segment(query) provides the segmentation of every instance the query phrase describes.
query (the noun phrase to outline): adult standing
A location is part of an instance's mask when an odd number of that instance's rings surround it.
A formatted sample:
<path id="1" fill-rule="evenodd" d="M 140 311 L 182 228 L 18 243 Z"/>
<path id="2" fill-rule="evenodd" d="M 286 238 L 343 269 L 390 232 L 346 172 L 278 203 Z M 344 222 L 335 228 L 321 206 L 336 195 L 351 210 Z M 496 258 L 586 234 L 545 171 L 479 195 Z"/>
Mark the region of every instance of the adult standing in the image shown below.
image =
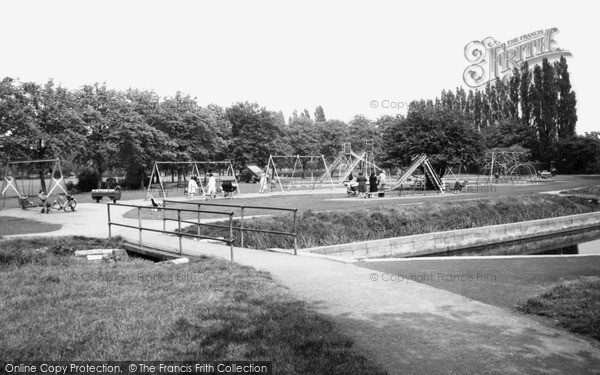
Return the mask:
<path id="1" fill-rule="evenodd" d="M 208 197 L 216 198 L 217 189 L 216 184 L 216 177 L 211 173 L 209 173 L 209 176 L 207 186 L 208 190 L 207 193 Z"/>
<path id="2" fill-rule="evenodd" d="M 198 192 L 198 185 L 196 181 L 196 175 L 192 176 L 188 184 L 187 191 L 187 195 L 190 199 L 191 198 Z"/>
<path id="3" fill-rule="evenodd" d="M 359 172 L 359 175 L 357 179 L 358 185 L 358 187 L 359 197 L 364 198 L 366 194 L 366 189 L 367 179 L 363 174 L 362 172 Z"/>
<path id="4" fill-rule="evenodd" d="M 385 172 L 385 171 L 382 170 L 377 178 L 377 182 L 380 191 L 384 191 L 387 180 L 387 176 Z M 382 197 L 384 197 L 386 193 L 382 192 L 377 196 Z"/>
<path id="5" fill-rule="evenodd" d="M 370 176 L 369 179 L 369 191 L 370 193 L 374 193 L 378 191 L 378 178 L 375 173 L 375 171 L 373 171 Z M 369 194 L 369 197 L 371 197 L 371 194 Z"/>
<path id="6" fill-rule="evenodd" d="M 267 170 L 266 170 L 262 172 L 260 178 L 260 182 L 259 193 L 266 193 L 268 188 L 267 189 L 268 183 L 268 179 Z"/>

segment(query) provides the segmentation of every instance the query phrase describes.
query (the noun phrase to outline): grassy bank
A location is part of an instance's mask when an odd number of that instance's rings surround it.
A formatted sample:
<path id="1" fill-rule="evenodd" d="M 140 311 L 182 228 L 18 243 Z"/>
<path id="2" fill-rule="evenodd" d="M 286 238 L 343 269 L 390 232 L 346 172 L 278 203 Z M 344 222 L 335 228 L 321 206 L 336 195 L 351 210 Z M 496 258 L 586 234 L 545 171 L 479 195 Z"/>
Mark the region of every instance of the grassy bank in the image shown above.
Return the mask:
<path id="1" fill-rule="evenodd" d="M 528 299 L 519 305 L 519 309 L 526 313 L 548 317 L 556 324 L 570 331 L 588 336 L 600 341 L 600 277 L 584 277 L 576 280 L 559 283 L 550 290 L 539 295 Z"/>
<path id="2" fill-rule="evenodd" d="M 318 212 L 306 211 L 298 217 L 298 246 L 304 248 L 403 236 L 433 232 L 454 230 L 549 218 L 598 211 L 600 207 L 592 202 L 576 202 L 568 198 L 552 195 L 533 195 L 507 196 L 484 199 L 456 201 L 428 201 L 420 205 L 367 208 L 359 210 L 348 210 L 329 212 Z M 246 233 L 245 238 L 245 246 L 259 249 L 272 248 L 293 248 L 293 240 L 289 237 L 257 233 Z M 290 231 L 293 227 L 292 218 L 288 215 L 249 220 L 245 222 L 245 227 L 267 229 L 275 231 Z M 218 229 L 211 229 L 211 235 L 227 237 L 228 234 Z M 233 231 L 236 238 L 236 246 L 239 246 L 239 231 Z M 191 226 L 188 231 L 196 231 Z M 239 221 L 234 224 L 239 227 Z"/>
<path id="3" fill-rule="evenodd" d="M 274 374 L 320 374 L 345 373 L 378 374 L 383 373 L 353 351 L 351 340 L 337 333 L 333 324 L 315 313 L 302 302 L 295 299 L 266 273 L 216 259 L 201 259 L 178 265 L 158 264 L 140 260 L 92 263 L 70 256 L 75 249 L 118 246 L 118 241 L 108 242 L 78 238 L 65 242 L 60 239 L 0 241 L 0 356 L 4 361 L 53 360 L 175 360 L 179 362 L 199 360 L 274 360 Z"/>
<path id="4" fill-rule="evenodd" d="M 590 186 L 592 187 L 587 187 L 579 189 L 577 189 L 562 191 L 561 194 L 573 194 L 592 195 L 596 195 L 596 196 L 600 195 L 600 186 Z"/>

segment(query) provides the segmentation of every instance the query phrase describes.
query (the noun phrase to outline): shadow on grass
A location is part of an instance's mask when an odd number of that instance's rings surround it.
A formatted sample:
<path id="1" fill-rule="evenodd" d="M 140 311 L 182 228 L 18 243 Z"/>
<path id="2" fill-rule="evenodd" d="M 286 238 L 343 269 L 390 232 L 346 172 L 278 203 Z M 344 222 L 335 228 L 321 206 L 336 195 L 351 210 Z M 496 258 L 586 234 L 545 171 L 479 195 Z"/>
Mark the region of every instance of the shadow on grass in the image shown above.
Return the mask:
<path id="1" fill-rule="evenodd" d="M 62 225 L 45 223 L 32 220 L 21 218 L 5 216 L 0 216 L 0 239 L 3 236 L 25 234 L 39 233 L 56 231 L 60 229 Z"/>

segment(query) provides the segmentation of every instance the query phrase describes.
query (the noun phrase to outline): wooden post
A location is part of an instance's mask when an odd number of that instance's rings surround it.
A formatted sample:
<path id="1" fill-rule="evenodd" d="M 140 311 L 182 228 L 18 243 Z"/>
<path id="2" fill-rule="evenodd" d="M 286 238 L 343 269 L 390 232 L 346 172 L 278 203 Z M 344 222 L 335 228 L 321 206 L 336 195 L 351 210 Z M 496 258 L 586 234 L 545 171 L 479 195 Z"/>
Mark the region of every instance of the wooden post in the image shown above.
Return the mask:
<path id="1" fill-rule="evenodd" d="M 297 240 L 297 210 L 296 208 L 293 212 L 293 217 L 294 235 L 294 255 L 297 255 L 297 245 L 298 247 Z"/>
<path id="2" fill-rule="evenodd" d="M 110 204 L 107 204 L 108 222 L 108 238 L 111 238 L 111 221 L 110 208 Z"/>
<path id="3" fill-rule="evenodd" d="M 201 204 L 199 202 L 198 206 L 197 219 L 197 235 L 200 236 L 201 234 L 200 224 L 201 220 L 201 211 L 200 213 L 201 208 Z"/>
<path id="4" fill-rule="evenodd" d="M 230 236 L 229 245 L 230 243 L 230 254 L 231 262 L 235 261 L 234 260 L 233 241 L 233 213 L 232 211 L 229 215 Z"/>
<path id="5" fill-rule="evenodd" d="M 139 238 L 139 246 L 142 247 L 143 247 L 142 238 L 142 225 L 141 210 L 141 206 L 138 206 L 138 220 Z"/>
<path id="6" fill-rule="evenodd" d="M 181 222 L 181 212 L 178 208 L 177 212 L 178 226 L 179 250 L 179 254 L 182 255 L 182 241 Z"/>
<path id="7" fill-rule="evenodd" d="M 240 234 L 240 247 L 244 248 L 244 206 L 241 206 L 241 215 Z"/>

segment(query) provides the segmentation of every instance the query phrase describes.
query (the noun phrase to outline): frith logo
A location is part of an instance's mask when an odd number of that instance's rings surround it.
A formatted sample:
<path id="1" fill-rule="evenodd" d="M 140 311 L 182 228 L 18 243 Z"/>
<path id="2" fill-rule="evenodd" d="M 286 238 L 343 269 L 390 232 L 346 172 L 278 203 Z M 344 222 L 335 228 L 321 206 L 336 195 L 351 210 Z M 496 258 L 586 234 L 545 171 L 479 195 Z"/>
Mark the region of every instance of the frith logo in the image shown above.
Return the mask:
<path id="1" fill-rule="evenodd" d="M 527 61 L 531 67 L 546 58 L 549 60 L 558 59 L 561 55 L 570 56 L 570 52 L 557 47 L 552 35 L 558 32 L 557 27 L 544 30 L 538 30 L 510 40 L 504 43 L 500 43 L 490 36 L 481 41 L 473 41 L 466 45 L 464 52 L 466 59 L 472 64 L 466 68 L 463 74 L 464 82 L 470 87 L 475 88 L 480 87 L 497 78 L 504 79 L 508 78 L 514 68 L 518 68 L 522 62 Z"/>

